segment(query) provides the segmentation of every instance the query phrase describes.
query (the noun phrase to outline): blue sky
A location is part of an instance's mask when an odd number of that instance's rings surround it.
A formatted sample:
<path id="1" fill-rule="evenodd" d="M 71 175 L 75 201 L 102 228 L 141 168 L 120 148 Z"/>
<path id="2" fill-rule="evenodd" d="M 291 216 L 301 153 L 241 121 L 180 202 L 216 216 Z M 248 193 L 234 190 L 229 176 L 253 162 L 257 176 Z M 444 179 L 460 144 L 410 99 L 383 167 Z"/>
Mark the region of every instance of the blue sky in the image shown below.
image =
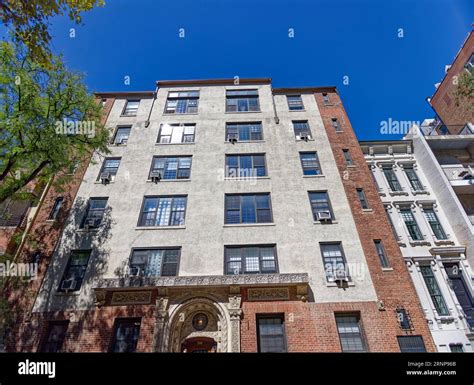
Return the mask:
<path id="1" fill-rule="evenodd" d="M 106 7 L 84 14 L 84 25 L 77 27 L 65 18 L 55 18 L 52 24 L 53 50 L 62 54 L 70 67 L 85 72 L 90 91 L 152 90 L 155 80 L 242 77 L 272 77 L 274 87 L 289 87 L 334 85 L 338 87 L 353 126 L 360 140 L 400 138 L 380 134 L 380 122 L 390 119 L 400 121 L 419 121 L 434 115 L 425 98 L 433 93 L 435 84 L 443 77 L 445 65 L 451 62 L 468 33 L 474 20 L 474 0 L 413 0 L 409 1 L 367 0 L 186 0 L 174 1 L 148 0 L 106 0 Z M 179 28 L 184 28 L 186 38 L 179 38 Z M 124 85 L 124 76 L 130 76 L 131 85 Z M 76 37 L 70 38 L 70 28 L 76 28 Z M 290 28 L 294 29 L 294 39 L 287 36 Z M 343 85 L 344 76 L 349 76 L 349 85 Z M 399 28 L 403 29 L 403 38 L 399 37 Z"/>

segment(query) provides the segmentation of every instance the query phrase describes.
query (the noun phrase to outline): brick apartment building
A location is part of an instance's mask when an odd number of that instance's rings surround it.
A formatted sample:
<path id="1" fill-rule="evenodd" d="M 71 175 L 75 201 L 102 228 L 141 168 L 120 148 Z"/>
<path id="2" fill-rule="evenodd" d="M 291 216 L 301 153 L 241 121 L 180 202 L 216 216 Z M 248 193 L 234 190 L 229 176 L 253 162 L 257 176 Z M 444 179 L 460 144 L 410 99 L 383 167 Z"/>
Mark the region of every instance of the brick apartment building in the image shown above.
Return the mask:
<path id="1" fill-rule="evenodd" d="M 415 290 L 367 164 L 335 87 L 272 88 L 270 78 L 212 80 L 158 81 L 156 92 L 98 93 L 107 109 L 106 126 L 111 130 L 110 155 L 96 154 L 86 169 L 78 173 L 78 182 L 71 190 L 66 218 L 58 218 L 57 233 L 44 243 L 45 265 L 39 279 L 33 282 L 20 319 L 8 338 L 8 351 L 106 352 L 111 351 L 168 352 L 298 352 L 329 352 L 352 351 L 383 352 L 435 351 L 435 347 Z M 55 224 L 47 220 L 57 198 L 52 189 L 35 224 L 40 232 Z"/>
<path id="2" fill-rule="evenodd" d="M 474 111 L 473 102 L 465 99 L 458 102 L 456 99 L 455 94 L 461 75 L 467 71 L 471 72 L 474 71 L 474 30 L 471 30 L 451 64 L 446 67 L 445 75 L 441 81 L 436 85 L 436 89 L 429 102 L 436 114 L 436 118 L 431 127 L 430 132 L 434 132 L 439 135 L 474 134 Z"/>

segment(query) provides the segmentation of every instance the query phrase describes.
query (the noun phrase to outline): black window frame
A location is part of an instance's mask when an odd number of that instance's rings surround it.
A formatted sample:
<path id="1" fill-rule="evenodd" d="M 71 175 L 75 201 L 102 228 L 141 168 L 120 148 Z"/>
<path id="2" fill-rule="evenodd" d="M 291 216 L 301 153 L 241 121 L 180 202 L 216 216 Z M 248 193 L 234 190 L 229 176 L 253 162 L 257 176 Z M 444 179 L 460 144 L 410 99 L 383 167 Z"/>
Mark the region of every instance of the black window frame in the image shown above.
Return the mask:
<path id="1" fill-rule="evenodd" d="M 286 335 L 285 314 L 283 313 L 272 313 L 270 314 L 256 314 L 257 344 L 257 349 L 259 353 L 284 353 L 288 351 L 287 339 Z M 277 351 L 262 350 L 262 341 L 260 329 L 260 321 L 264 319 L 271 319 L 275 320 L 278 319 L 281 323 L 281 334 L 275 336 L 281 336 L 281 343 L 282 349 Z"/>
<path id="2" fill-rule="evenodd" d="M 119 342 L 117 339 L 117 335 L 120 326 L 125 325 L 129 325 L 135 328 L 138 326 L 138 329 L 136 339 L 131 341 L 131 344 L 133 344 L 133 349 L 124 351 L 127 353 L 132 353 L 136 352 L 136 351 L 140 337 L 141 327 L 141 323 L 142 319 L 139 317 L 135 317 L 133 318 L 115 318 L 114 323 L 113 332 L 110 344 L 109 351 L 111 353 L 125 353 L 122 351 L 116 351 L 117 342 Z M 134 332 L 135 334 L 135 329 Z"/>
<path id="3" fill-rule="evenodd" d="M 363 188 L 356 188 L 356 192 L 362 209 L 365 210 L 370 210 L 370 207 L 367 197 Z"/>
<path id="4" fill-rule="evenodd" d="M 196 123 L 161 123 L 158 132 L 157 140 L 156 143 L 162 145 L 184 144 L 188 144 L 195 143 L 196 131 Z M 183 131 L 180 142 L 172 142 L 171 140 L 173 136 L 173 130 L 177 127 L 183 127 Z M 164 125 L 168 125 L 172 128 L 171 135 L 163 135 L 162 132 Z M 186 127 L 193 127 L 193 134 L 185 134 Z M 166 142 L 161 141 L 163 137 L 167 137 L 169 136 L 170 142 Z M 192 140 L 188 140 L 185 138 L 191 138 L 192 136 Z"/>
<path id="5" fill-rule="evenodd" d="M 53 207 L 48 217 L 48 220 L 53 221 L 57 219 L 61 212 L 61 209 L 64 202 L 64 198 L 62 195 L 61 197 L 57 197 L 54 202 Z"/>
<path id="6" fill-rule="evenodd" d="M 198 114 L 199 110 L 200 90 L 178 91 L 174 91 L 170 90 L 168 92 L 163 114 L 168 115 L 181 115 Z M 185 112 L 176 112 L 178 109 L 178 103 L 181 101 L 186 101 Z M 170 112 L 169 105 L 170 101 L 176 101 L 176 105 L 173 111 L 175 112 Z M 195 101 L 195 106 L 190 106 L 190 101 Z M 175 94 L 176 92 L 179 96 L 170 96 L 170 94 Z M 196 95 L 198 96 L 192 96 L 188 94 Z M 189 109 L 193 109 L 193 111 L 189 111 Z"/>
<path id="7" fill-rule="evenodd" d="M 401 207 L 400 210 L 400 215 L 404 223 L 409 235 L 413 241 L 423 241 L 424 237 L 422 233 L 418 223 L 415 217 L 411 208 L 409 207 Z M 411 219 L 408 224 L 408 214 L 409 212 L 409 216 L 413 219 Z"/>
<path id="8" fill-rule="evenodd" d="M 155 171 L 159 171 L 161 175 L 161 180 L 188 180 L 191 178 L 192 160 L 192 155 L 174 155 L 166 156 L 157 155 L 153 156 L 149 173 L 148 174 L 148 180 L 151 180 L 151 173 Z M 178 159 L 178 165 L 176 171 L 176 178 L 165 178 L 166 173 L 168 164 L 170 159 Z M 165 159 L 164 169 L 155 168 L 155 161 L 158 159 Z M 181 167 L 180 169 L 181 159 L 189 159 L 189 168 Z M 184 178 L 182 173 L 180 177 L 180 172 L 184 170 L 189 170 L 189 173 Z"/>
<path id="9" fill-rule="evenodd" d="M 261 112 L 259 97 L 259 89 L 250 89 L 234 90 L 230 89 L 226 91 L 226 98 L 225 113 L 248 113 Z M 229 100 L 236 100 L 236 107 L 235 111 L 230 109 L 229 108 Z M 239 110 L 239 106 L 241 101 L 246 101 L 247 106 L 247 110 Z M 256 101 L 257 109 L 250 110 L 250 104 L 251 106 L 250 100 Z"/>
<path id="10" fill-rule="evenodd" d="M 441 316 L 449 316 L 450 312 L 445 299 L 442 291 L 439 285 L 438 279 L 436 277 L 430 264 L 419 265 L 421 275 L 423 279 L 425 286 L 429 293 L 431 302 L 437 313 Z"/>
<path id="11" fill-rule="evenodd" d="M 382 166 L 382 172 L 386 180 L 389 187 L 392 192 L 399 192 L 403 191 L 402 187 L 392 165 L 388 165 L 386 166 Z"/>
<path id="12" fill-rule="evenodd" d="M 380 262 L 382 268 L 390 268 L 390 264 L 385 248 L 381 239 L 375 239 L 373 240 L 375 249 L 379 258 L 379 262 Z"/>
<path id="13" fill-rule="evenodd" d="M 427 207 L 423 207 L 423 215 L 425 219 L 430 227 L 434 235 L 437 240 L 446 240 L 449 238 L 448 237 L 439 219 L 438 215 L 437 215 L 433 206 L 428 207 L 427 205 Z M 435 221 L 430 220 L 429 217 L 430 216 L 435 219 Z M 429 211 L 429 216 L 428 214 Z"/>
<path id="14" fill-rule="evenodd" d="M 404 165 L 403 169 L 406 176 L 413 190 L 417 192 L 420 192 L 425 190 L 423 185 L 418 175 L 415 170 L 414 166 L 412 165 Z M 406 171 L 409 170 L 409 172 Z"/>
<path id="15" fill-rule="evenodd" d="M 305 109 L 301 94 L 294 94 L 292 95 L 286 95 L 288 107 L 289 111 L 304 111 Z M 292 105 L 290 102 L 290 98 L 298 98 L 299 103 L 294 103 L 292 109 Z M 296 108 L 293 107 L 296 106 Z"/>
<path id="16" fill-rule="evenodd" d="M 272 208 L 271 195 L 270 193 L 231 193 L 225 194 L 224 209 L 224 223 L 227 225 L 239 225 L 265 223 L 274 223 L 273 212 Z M 254 206 L 255 222 L 242 222 L 242 197 L 249 196 L 254 197 Z M 228 211 L 236 211 L 236 209 L 228 209 L 228 197 L 234 197 L 239 196 L 239 213 L 240 221 L 236 223 L 237 222 L 228 222 Z M 268 196 L 268 209 L 257 208 L 256 196 Z M 258 210 L 269 210 L 269 214 L 270 220 L 267 222 L 260 222 L 258 219 Z"/>
<path id="17" fill-rule="evenodd" d="M 344 158 L 347 167 L 348 166 L 354 166 L 354 162 L 353 160 L 349 149 L 344 149 L 342 150 Z"/>
<path id="18" fill-rule="evenodd" d="M 426 352 L 426 347 L 422 336 L 420 335 L 404 335 L 402 336 L 397 336 L 397 339 L 400 350 L 400 352 L 405 353 L 409 353 Z M 421 344 L 417 346 L 408 347 L 406 346 L 402 346 L 401 341 L 404 341 L 421 342 Z"/>
<path id="19" fill-rule="evenodd" d="M 84 228 L 87 220 L 90 219 L 95 218 L 100 222 L 96 225 L 98 226 L 101 224 L 104 217 L 105 212 L 107 208 L 108 201 L 108 197 L 90 197 L 87 203 L 86 210 L 84 214 L 83 218 L 81 222 L 80 228 Z M 91 208 L 92 204 L 92 201 L 105 201 L 105 207 L 101 209 L 93 209 Z M 90 215 L 92 210 L 93 212 L 97 211 L 101 215 Z"/>
<path id="20" fill-rule="evenodd" d="M 102 163 L 102 165 L 99 174 L 96 181 L 100 181 L 102 173 L 106 172 L 110 173 L 111 177 L 110 182 L 114 181 L 120 167 L 121 163 L 121 157 L 106 157 Z M 109 167 L 106 167 L 107 160 L 108 161 L 115 161 L 119 160 L 118 166 L 113 168 Z M 113 169 L 115 169 L 115 171 L 109 171 Z"/>
<path id="21" fill-rule="evenodd" d="M 331 270 L 329 275 L 329 272 L 327 259 L 333 259 L 337 257 L 325 257 L 323 248 L 326 246 L 333 246 L 338 245 L 339 249 L 341 255 L 339 257 L 342 261 L 343 267 L 347 275 L 348 281 L 352 281 L 349 270 L 342 243 L 341 241 L 336 241 L 332 242 L 330 241 L 326 242 L 327 241 L 319 243 L 320 248 L 320 252 L 323 264 L 326 281 L 330 283 L 335 282 L 334 275 L 333 271 L 335 266 L 333 262 L 330 264 L 332 265 Z M 340 270 L 339 269 L 338 265 L 336 269 L 336 270 Z"/>
<path id="22" fill-rule="evenodd" d="M 178 194 L 174 195 L 146 195 L 143 199 L 137 226 L 140 227 L 160 227 L 164 228 L 178 226 L 184 226 L 185 224 L 187 210 L 188 200 L 188 195 L 184 194 Z M 156 221 L 157 217 L 158 209 L 154 210 L 155 214 L 153 220 L 155 224 L 151 225 L 147 225 L 143 224 L 144 220 L 144 212 L 145 204 L 147 199 L 158 199 L 156 208 L 158 208 L 160 199 L 166 199 L 168 198 L 172 198 L 169 217 L 167 225 L 156 225 Z M 173 210 L 174 198 L 185 198 L 184 210 L 181 224 L 172 224 L 173 213 L 182 212 L 179 210 Z"/>
<path id="23" fill-rule="evenodd" d="M 131 133 L 132 127 L 132 125 L 118 125 L 115 130 L 111 143 L 111 144 L 116 145 L 120 145 L 124 146 L 127 145 Z M 123 129 L 128 129 L 128 135 L 126 141 L 125 139 L 125 143 L 117 143 L 117 136 L 120 130 L 125 130 Z"/>
<path id="24" fill-rule="evenodd" d="M 126 99 L 125 104 L 122 111 L 121 116 L 124 117 L 133 117 L 137 116 L 138 110 L 140 106 L 141 102 L 141 100 L 139 99 Z M 129 113 L 127 113 L 128 108 L 128 104 L 131 102 L 138 102 L 138 104 L 136 110 L 134 109 L 132 109 L 136 112 L 131 114 Z"/>
<path id="25" fill-rule="evenodd" d="M 295 139 L 295 140 L 299 141 L 304 140 L 300 138 L 303 136 L 306 136 L 310 138 L 312 138 L 312 134 L 310 126 L 308 120 L 292 120 L 292 126 Z M 298 125 L 302 125 L 303 123 L 305 126 L 304 128 L 296 126 Z"/>
<path id="26" fill-rule="evenodd" d="M 315 191 L 310 190 L 312 191 L 308 191 L 308 196 L 310 203 L 311 210 L 313 217 L 313 221 L 318 221 L 316 213 L 320 211 L 329 211 L 331 215 L 331 220 L 335 220 L 336 219 L 329 195 L 329 194 L 327 190 Z M 314 203 L 313 205 L 313 200 L 311 196 L 311 194 L 325 194 L 327 199 L 326 198 L 328 209 L 326 210 L 322 209 L 320 210 L 316 210 Z"/>
<path id="27" fill-rule="evenodd" d="M 303 174 L 303 176 L 323 175 L 323 173 L 320 160 L 319 159 L 318 152 L 316 151 L 301 151 L 303 152 L 299 152 L 300 163 L 302 168 Z M 304 156 L 305 155 L 314 155 L 316 166 L 317 167 L 305 167 L 302 156 Z M 316 172 L 314 173 L 306 173 L 306 171 L 311 172 L 312 170 Z"/>
<path id="28" fill-rule="evenodd" d="M 336 312 L 334 315 L 341 348 L 341 352 L 346 353 L 359 353 L 368 352 L 368 346 L 364 330 L 360 313 L 342 313 Z M 337 322 L 343 318 L 352 318 L 352 317 L 356 318 L 357 325 L 358 329 L 358 333 L 341 333 L 339 327 L 341 323 Z M 360 349 L 345 349 L 345 343 L 342 342 L 348 338 L 355 339 L 355 334 L 360 341 L 362 348 Z"/>
<path id="29" fill-rule="evenodd" d="M 92 250 L 88 249 L 80 250 L 82 249 L 75 249 L 77 250 L 72 250 L 69 254 L 68 262 L 64 271 L 58 287 L 57 292 L 64 292 L 67 290 L 60 288 L 65 280 L 73 279 L 77 282 L 79 282 L 74 289 L 68 290 L 66 292 L 78 292 L 82 287 L 89 263 L 91 258 Z M 88 254 L 85 264 L 72 265 L 73 257 L 74 253 L 81 254 Z M 79 275 L 78 277 L 74 274 L 71 273 L 71 268 L 75 268 L 76 266 L 79 271 Z"/>
<path id="30" fill-rule="evenodd" d="M 334 117 L 332 117 L 331 120 L 331 126 L 334 128 L 335 132 L 340 133 L 338 132 L 343 132 L 343 130 L 338 118 Z"/>
<path id="31" fill-rule="evenodd" d="M 266 153 L 238 153 L 234 154 L 225 154 L 225 178 L 234 178 L 239 179 L 237 178 L 258 177 L 267 177 L 268 175 L 267 165 L 266 158 Z M 252 167 L 249 169 L 241 168 L 241 157 L 247 157 L 249 156 L 251 157 L 251 161 Z M 237 157 L 238 168 L 233 167 L 229 167 L 228 161 L 230 157 Z M 255 167 L 255 157 L 263 157 L 263 166 L 259 166 Z M 251 170 L 250 175 L 241 175 L 241 170 Z M 264 172 L 263 175 L 258 175 L 258 168 L 263 168 Z M 234 170 L 233 169 L 237 170 L 236 176 L 231 176 L 230 170 Z"/>
<path id="32" fill-rule="evenodd" d="M 224 275 L 232 275 L 253 274 L 278 274 L 279 270 L 277 250 L 276 244 L 258 244 L 254 245 L 228 245 L 224 246 Z M 258 248 L 259 271 L 247 270 L 244 261 L 245 257 L 243 254 L 243 249 L 248 249 L 252 248 Z M 273 251 L 273 259 L 275 268 L 274 271 L 266 271 L 262 268 L 264 260 L 262 254 L 262 249 L 267 249 L 272 247 Z M 230 258 L 233 256 L 229 255 L 229 250 L 236 250 L 237 248 L 240 252 L 240 268 L 238 274 L 235 273 L 235 270 L 229 269 L 229 264 L 239 262 L 235 260 L 231 262 Z"/>
<path id="33" fill-rule="evenodd" d="M 48 321 L 46 330 L 43 336 L 39 351 L 42 353 L 59 353 L 63 352 L 64 343 L 66 338 L 69 326 L 70 320 L 56 320 L 54 321 Z M 61 331 L 61 337 L 60 341 L 50 341 L 52 334 L 53 328 L 56 326 L 64 327 Z M 51 345 L 58 345 L 54 350 Z"/>
<path id="34" fill-rule="evenodd" d="M 225 131 L 225 137 L 227 142 L 231 139 L 236 139 L 240 142 L 245 142 L 262 141 L 264 140 L 263 131 L 263 125 L 261 121 L 257 121 L 253 122 L 226 122 Z M 244 126 L 248 126 L 249 132 L 249 139 L 243 139 L 243 134 L 242 130 Z M 259 131 L 252 132 L 252 126 L 259 127 Z"/>
<path id="35" fill-rule="evenodd" d="M 133 263 L 133 259 L 136 252 L 146 252 L 157 251 L 159 250 L 164 252 L 161 259 L 160 270 L 160 275 L 147 275 L 140 272 L 138 275 L 142 277 L 175 277 L 179 276 L 179 271 L 181 259 L 181 255 L 182 249 L 180 245 L 176 247 L 146 247 L 132 248 L 128 261 L 129 271 L 138 265 Z M 176 263 L 164 260 L 169 256 L 166 255 L 166 251 L 170 251 L 177 252 L 177 259 Z M 166 264 L 170 265 L 175 263 L 175 274 L 163 274 L 163 271 L 167 270 Z M 147 255 L 146 267 L 150 266 L 149 265 L 149 255 Z"/>

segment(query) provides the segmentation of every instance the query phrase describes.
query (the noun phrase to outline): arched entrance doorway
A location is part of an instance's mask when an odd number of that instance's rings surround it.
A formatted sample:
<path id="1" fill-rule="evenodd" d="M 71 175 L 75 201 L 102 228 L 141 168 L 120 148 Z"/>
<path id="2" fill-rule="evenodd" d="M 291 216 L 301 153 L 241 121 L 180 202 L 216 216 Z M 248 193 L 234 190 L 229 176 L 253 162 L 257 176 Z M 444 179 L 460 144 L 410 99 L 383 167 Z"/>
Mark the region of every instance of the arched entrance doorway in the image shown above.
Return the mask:
<path id="1" fill-rule="evenodd" d="M 217 342 L 213 338 L 205 337 L 196 337 L 194 338 L 189 338 L 184 341 L 181 347 L 181 351 L 187 353 L 211 353 L 217 351 Z"/>
<path id="2" fill-rule="evenodd" d="M 229 337 L 228 333 L 229 315 L 227 310 L 219 303 L 208 298 L 198 297 L 184 302 L 178 305 L 172 311 L 165 333 L 168 337 L 164 341 L 163 351 L 176 352 L 228 352 L 228 341 Z"/>

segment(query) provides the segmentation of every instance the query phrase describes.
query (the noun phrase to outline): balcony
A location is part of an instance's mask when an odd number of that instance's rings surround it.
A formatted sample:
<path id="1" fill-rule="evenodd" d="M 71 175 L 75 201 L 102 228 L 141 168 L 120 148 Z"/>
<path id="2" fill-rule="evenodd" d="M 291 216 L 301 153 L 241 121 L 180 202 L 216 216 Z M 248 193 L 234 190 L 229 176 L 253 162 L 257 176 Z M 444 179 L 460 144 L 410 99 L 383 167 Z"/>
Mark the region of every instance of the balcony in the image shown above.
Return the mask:
<path id="1" fill-rule="evenodd" d="M 450 182 L 453 188 L 460 187 L 458 188 L 473 186 L 474 184 L 474 163 L 468 163 L 464 164 L 458 164 L 442 165 L 443 171 L 447 178 Z"/>

